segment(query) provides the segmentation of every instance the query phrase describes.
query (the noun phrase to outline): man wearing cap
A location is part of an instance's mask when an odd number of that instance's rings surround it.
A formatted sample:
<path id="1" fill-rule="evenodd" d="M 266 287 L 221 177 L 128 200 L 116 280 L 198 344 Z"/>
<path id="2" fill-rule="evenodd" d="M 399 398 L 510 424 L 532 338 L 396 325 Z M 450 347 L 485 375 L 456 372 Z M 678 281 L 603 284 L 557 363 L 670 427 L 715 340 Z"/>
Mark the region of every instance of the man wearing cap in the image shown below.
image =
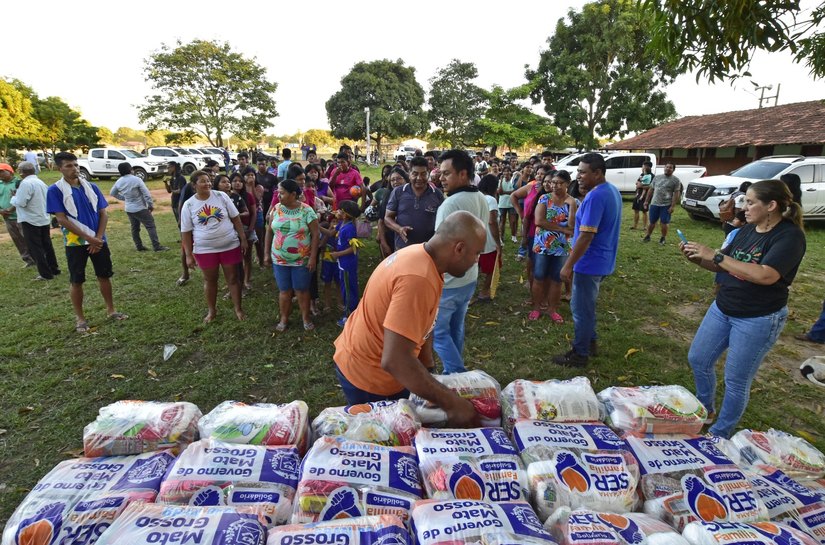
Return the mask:
<path id="1" fill-rule="evenodd" d="M 15 175 L 14 170 L 8 163 L 0 163 L 0 216 L 2 216 L 5 222 L 6 228 L 20 255 L 25 264 L 25 267 L 30 267 L 36 264 L 34 260 L 29 253 L 23 234 L 18 224 L 16 211 L 14 205 L 11 204 L 11 200 L 20 182 L 20 178 Z"/>
<path id="2" fill-rule="evenodd" d="M 39 275 L 34 280 L 49 280 L 60 273 L 50 235 L 50 217 L 46 210 L 47 185 L 36 176 L 34 163 L 24 161 L 19 164 L 19 171 L 24 177 L 11 201 L 17 212 L 18 224 L 21 229 L 30 254 L 37 266 Z"/>
<path id="3" fill-rule="evenodd" d="M 445 274 L 461 277 L 476 264 L 486 241 L 486 226 L 469 212 L 459 211 L 444 220 L 432 238 L 424 244 L 411 245 L 394 253 L 379 264 L 370 277 L 359 305 L 347 321 L 342 332 L 335 341 L 335 372 L 348 404 L 357 404 L 388 399 L 401 399 L 413 392 L 447 412 L 449 427 L 478 427 L 479 418 L 472 404 L 433 378 L 429 371 L 433 369 L 432 334 Z"/>

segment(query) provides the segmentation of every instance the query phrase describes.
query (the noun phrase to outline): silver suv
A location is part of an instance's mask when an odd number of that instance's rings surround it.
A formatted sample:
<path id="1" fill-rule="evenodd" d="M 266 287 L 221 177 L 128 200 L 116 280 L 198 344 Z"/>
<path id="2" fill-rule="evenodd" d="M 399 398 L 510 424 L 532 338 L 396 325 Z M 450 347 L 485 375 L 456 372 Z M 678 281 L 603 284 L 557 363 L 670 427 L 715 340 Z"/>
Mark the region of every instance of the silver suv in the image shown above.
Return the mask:
<path id="1" fill-rule="evenodd" d="M 767 179 L 779 179 L 782 175 L 792 173 L 800 176 L 802 195 L 802 206 L 805 219 L 825 218 L 825 157 L 783 156 L 769 156 L 745 165 L 727 175 L 721 175 L 706 177 L 690 182 L 682 196 L 682 206 L 692 218 L 719 219 L 719 203 L 724 201 L 745 181 L 754 182 Z"/>

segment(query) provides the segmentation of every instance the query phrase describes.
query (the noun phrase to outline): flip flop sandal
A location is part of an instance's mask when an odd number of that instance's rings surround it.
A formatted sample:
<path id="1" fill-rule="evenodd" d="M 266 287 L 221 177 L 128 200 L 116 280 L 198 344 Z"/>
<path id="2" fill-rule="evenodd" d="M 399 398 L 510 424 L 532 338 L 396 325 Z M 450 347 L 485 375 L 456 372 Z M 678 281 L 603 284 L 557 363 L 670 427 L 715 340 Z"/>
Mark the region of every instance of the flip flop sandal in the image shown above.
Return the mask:
<path id="1" fill-rule="evenodd" d="M 547 314 L 553 322 L 559 324 L 563 324 L 564 322 L 564 318 L 559 314 L 555 312 L 553 313 L 547 313 Z"/>
<path id="2" fill-rule="evenodd" d="M 279 322 L 276 326 L 275 329 L 276 332 L 282 332 L 286 330 L 287 326 L 287 324 Z"/>
<path id="3" fill-rule="evenodd" d="M 189 278 L 185 278 L 181 277 L 176 281 L 176 286 L 180 287 L 183 286 L 188 283 L 190 279 Z"/>
<path id="4" fill-rule="evenodd" d="M 536 321 L 540 318 L 541 314 L 538 310 L 532 310 L 528 315 L 528 320 L 532 321 Z"/>
<path id="5" fill-rule="evenodd" d="M 303 326 L 305 331 L 311 331 L 315 329 L 315 327 L 314 323 L 310 322 L 304 322 Z"/>
<path id="6" fill-rule="evenodd" d="M 88 321 L 82 320 L 84 321 L 80 321 L 76 322 L 76 327 L 75 329 L 77 333 L 88 333 L 90 330 L 90 328 L 87 322 Z"/>
<path id="7" fill-rule="evenodd" d="M 115 312 L 113 313 L 108 315 L 108 319 L 116 321 L 121 321 L 125 320 L 129 318 L 129 316 L 123 313 L 119 312 Z"/>

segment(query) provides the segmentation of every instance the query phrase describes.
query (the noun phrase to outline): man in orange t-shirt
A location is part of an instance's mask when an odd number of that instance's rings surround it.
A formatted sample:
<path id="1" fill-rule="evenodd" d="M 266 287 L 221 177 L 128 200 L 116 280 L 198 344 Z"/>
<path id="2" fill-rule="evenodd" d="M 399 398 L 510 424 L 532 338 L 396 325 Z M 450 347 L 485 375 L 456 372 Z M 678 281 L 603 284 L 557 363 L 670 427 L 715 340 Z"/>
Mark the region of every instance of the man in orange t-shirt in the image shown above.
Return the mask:
<path id="1" fill-rule="evenodd" d="M 448 414 L 448 425 L 456 427 L 475 427 L 479 425 L 478 416 L 470 402 L 462 398 L 433 378 L 429 371 L 434 365 L 432 347 L 432 331 L 436 318 L 445 272 L 457 277 L 462 276 L 475 264 L 486 243 L 486 226 L 473 215 L 464 211 L 457 211 L 446 218 L 429 241 L 399 250 L 380 263 L 370 277 L 359 305 L 346 322 L 344 329 L 335 342 L 334 360 L 337 376 L 349 404 L 356 404 L 380 400 L 405 398 L 412 392 L 442 408 Z"/>

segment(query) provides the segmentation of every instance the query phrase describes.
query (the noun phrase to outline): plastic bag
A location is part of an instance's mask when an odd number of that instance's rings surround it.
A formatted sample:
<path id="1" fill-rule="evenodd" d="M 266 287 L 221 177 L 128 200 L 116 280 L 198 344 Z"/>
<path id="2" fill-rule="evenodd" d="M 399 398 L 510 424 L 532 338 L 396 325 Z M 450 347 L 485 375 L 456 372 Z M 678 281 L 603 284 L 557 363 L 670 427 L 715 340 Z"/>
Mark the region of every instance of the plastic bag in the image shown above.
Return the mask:
<path id="1" fill-rule="evenodd" d="M 498 503 L 463 500 L 440 501 L 434 500 L 423 500 L 416 503 L 412 517 L 412 526 L 418 545 L 490 545 L 499 544 L 546 545 L 555 542 L 543 526 L 527 502 L 508 502 Z"/>
<path id="2" fill-rule="evenodd" d="M 257 513 L 263 516 L 269 525 L 283 524 L 289 520 L 299 476 L 300 454 L 295 446 L 278 446 L 239 445 L 211 439 L 205 439 L 191 444 L 174 463 L 161 485 L 157 503 L 205 506 L 219 505 L 249 506 Z"/>
<path id="3" fill-rule="evenodd" d="M 638 504 L 637 488 L 640 476 L 636 460 L 625 448 L 625 442 L 606 426 L 599 424 L 563 424 L 532 420 L 518 420 L 514 428 L 515 441 L 526 467 L 532 502 L 541 520 L 546 520 L 558 507 L 585 508 L 601 511 L 624 512 L 633 510 Z"/>
<path id="4" fill-rule="evenodd" d="M 501 397 L 502 403 L 503 421 L 507 429 L 511 429 L 517 419 L 530 419 L 560 422 L 592 422 L 600 420 L 600 406 L 589 380 L 585 377 L 576 377 L 569 380 L 549 380 L 541 382 L 519 379 L 509 384 L 503 389 Z"/>
<path id="5" fill-rule="evenodd" d="M 765 466 L 761 466 L 762 473 L 747 472 L 751 484 L 757 492 L 762 502 L 766 507 L 771 520 L 787 524 L 804 531 L 817 539 L 820 543 L 825 544 L 825 503 L 816 490 L 807 487 L 778 470 Z"/>
<path id="6" fill-rule="evenodd" d="M 501 427 L 501 416 L 500 385 L 495 379 L 485 372 L 477 370 L 467 371 L 467 372 L 444 375 L 433 375 L 434 378 L 463 398 L 470 400 L 481 417 L 482 426 Z M 422 423 L 429 427 L 440 427 L 447 424 L 447 415 L 445 411 L 426 400 L 412 393 L 410 399 Z"/>
<path id="7" fill-rule="evenodd" d="M 126 400 L 117 402 L 101 408 L 96 419 L 85 427 L 83 436 L 85 456 L 89 457 L 138 454 L 152 451 L 169 449 L 176 455 L 196 438 L 198 421 L 202 413 L 194 404 L 186 402 L 163 402 Z"/>
<path id="8" fill-rule="evenodd" d="M 723 466 L 735 468 L 733 462 L 720 451 L 712 440 L 706 437 L 674 435 L 670 436 L 637 437 L 631 435 L 625 438 L 628 447 L 638 461 L 641 478 L 641 490 L 645 500 L 650 500 L 682 493 L 682 476 L 689 474 L 702 476 L 702 468 L 710 468 L 714 466 Z"/>
<path id="9" fill-rule="evenodd" d="M 681 491 L 672 495 L 648 500 L 644 507 L 645 512 L 666 522 L 680 531 L 689 523 L 694 521 L 715 522 L 755 522 L 768 519 L 768 512 L 750 481 L 740 469 L 734 466 L 708 466 L 697 471 L 698 475 L 690 474 L 683 475 L 681 482 Z"/>
<path id="10" fill-rule="evenodd" d="M 792 477 L 817 479 L 825 476 L 825 455 L 804 439 L 772 428 L 765 432 L 760 432 L 746 429 L 739 431 L 730 439 L 740 450 L 743 460 L 749 464 L 761 463 L 773 466 Z"/>
<path id="11" fill-rule="evenodd" d="M 708 415 L 707 410 L 697 398 L 682 386 L 671 385 L 668 386 L 611 387 L 599 392 L 598 399 L 603 403 L 606 416 L 606 423 L 615 429 L 633 433 L 670 434 L 699 434 Z"/>
<path id="12" fill-rule="evenodd" d="M 92 543 L 120 514 L 131 502 L 151 502 L 155 500 L 163 477 L 174 458 L 168 451 L 133 456 L 72 459 L 59 463 L 36 484 L 10 517 L 2 534 L 2 545 L 13 545 L 49 543 Z"/>
<path id="13" fill-rule="evenodd" d="M 723 522 L 718 523 L 694 522 L 687 525 L 682 535 L 691 545 L 818 545 L 815 539 L 803 532 L 786 525 L 772 522 L 744 523 Z"/>
<path id="14" fill-rule="evenodd" d="M 628 513 L 622 514 L 595 512 L 581 509 L 572 511 L 567 506 L 557 509 L 544 525 L 561 545 L 687 545 L 686 541 L 668 525 L 647 515 L 640 513 Z"/>
<path id="15" fill-rule="evenodd" d="M 298 400 L 284 404 L 271 404 L 265 403 L 249 405 L 245 403 L 234 401 L 224 401 L 202 418 L 199 423 L 201 438 L 211 437 L 231 443 L 261 445 L 295 445 L 302 454 L 306 451 L 308 439 L 308 408 L 305 402 Z"/>
<path id="16" fill-rule="evenodd" d="M 343 545 L 412 545 L 412 540 L 408 531 L 402 522 L 398 517 L 390 515 L 366 516 L 341 520 L 329 521 L 298 525 L 279 526 L 269 530 L 267 545 L 294 545 L 303 544 L 312 545 L 316 544 Z"/>
<path id="17" fill-rule="evenodd" d="M 420 429 L 421 424 L 414 409 L 408 400 L 403 399 L 395 401 L 383 401 L 349 406 L 325 408 L 313 421 L 312 426 L 313 437 L 326 436 L 340 436 L 350 440 L 369 442 L 390 446 L 411 446 L 416 433 Z"/>
<path id="18" fill-rule="evenodd" d="M 97 545 L 142 545 L 146 544 L 163 545 L 181 544 L 228 545 L 266 545 L 266 530 L 263 523 L 256 514 L 250 512 L 245 508 L 221 507 L 173 506 L 157 504 L 133 504 L 118 518 L 98 540 Z"/>
<path id="19" fill-rule="evenodd" d="M 296 524 L 380 514 L 393 514 L 407 522 L 413 503 L 422 497 L 423 491 L 419 478 L 417 461 L 413 447 L 390 447 L 363 442 L 351 441 L 338 437 L 325 436 L 318 439 L 307 454 L 301 466 L 301 476 L 294 505 L 292 523 Z"/>
<path id="20" fill-rule="evenodd" d="M 415 441 L 422 478 L 428 497 L 435 500 L 465 499 L 498 502 L 528 500 L 527 476 L 517 452 L 502 428 L 456 429 L 432 429 L 422 428 L 416 436 Z"/>

